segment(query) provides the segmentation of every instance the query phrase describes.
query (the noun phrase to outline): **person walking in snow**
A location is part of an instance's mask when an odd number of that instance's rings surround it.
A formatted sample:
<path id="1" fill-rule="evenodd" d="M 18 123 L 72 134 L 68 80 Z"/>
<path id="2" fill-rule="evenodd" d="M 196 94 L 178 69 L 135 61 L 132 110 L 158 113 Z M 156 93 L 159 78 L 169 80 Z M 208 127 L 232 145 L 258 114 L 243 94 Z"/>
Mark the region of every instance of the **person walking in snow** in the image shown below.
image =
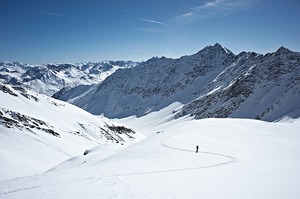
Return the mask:
<path id="1" fill-rule="evenodd" d="M 196 146 L 196 153 L 198 153 L 199 146 Z"/>

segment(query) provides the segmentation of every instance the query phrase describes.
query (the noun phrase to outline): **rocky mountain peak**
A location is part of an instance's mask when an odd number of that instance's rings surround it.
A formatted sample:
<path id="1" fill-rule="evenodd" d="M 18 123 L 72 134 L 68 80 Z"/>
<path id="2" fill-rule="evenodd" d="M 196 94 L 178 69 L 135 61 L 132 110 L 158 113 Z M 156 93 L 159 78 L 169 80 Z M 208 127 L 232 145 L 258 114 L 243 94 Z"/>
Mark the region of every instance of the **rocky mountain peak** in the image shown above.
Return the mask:
<path id="1" fill-rule="evenodd" d="M 274 53 L 281 54 L 287 54 L 291 52 L 293 52 L 287 48 L 286 48 L 283 46 L 282 46 Z"/>
<path id="2" fill-rule="evenodd" d="M 208 46 L 204 48 L 198 52 L 199 54 L 204 53 L 212 53 L 216 54 L 220 53 L 227 54 L 233 54 L 230 50 L 224 47 L 218 43 L 216 43 L 212 46 Z"/>
<path id="3" fill-rule="evenodd" d="M 252 118 L 273 121 L 289 113 L 296 117 L 300 117 L 300 107 L 299 66 L 300 54 L 281 47 L 277 52 L 264 56 L 253 52 L 236 55 L 217 43 L 215 45 L 206 47 L 194 55 L 184 56 L 178 59 L 159 58 L 155 57 L 145 62 L 133 69 L 120 70 L 109 77 L 103 83 L 91 88 L 81 91 L 76 93 L 86 93 L 78 97 L 70 93 L 67 94 L 70 98 L 61 93 L 61 99 L 68 100 L 78 106 L 94 114 L 103 114 L 109 117 L 125 117 L 133 115 L 142 116 L 153 111 L 158 111 L 175 103 L 181 104 L 182 108 L 173 111 L 175 117 L 189 115 L 199 119 L 211 117 L 233 117 Z"/>

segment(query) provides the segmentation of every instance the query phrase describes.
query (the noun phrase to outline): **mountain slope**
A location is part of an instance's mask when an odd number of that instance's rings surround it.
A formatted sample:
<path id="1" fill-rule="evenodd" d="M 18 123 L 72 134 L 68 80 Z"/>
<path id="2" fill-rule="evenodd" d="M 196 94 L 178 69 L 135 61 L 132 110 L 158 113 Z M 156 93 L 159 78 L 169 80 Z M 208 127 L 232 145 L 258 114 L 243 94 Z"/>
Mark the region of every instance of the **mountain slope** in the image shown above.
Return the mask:
<path id="1" fill-rule="evenodd" d="M 218 44 L 208 46 L 194 55 L 181 57 L 181 59 L 153 58 L 133 68 L 119 70 L 110 76 L 102 83 L 94 85 L 85 89 L 80 88 L 67 92 L 60 92 L 57 97 L 72 103 L 94 114 L 103 114 L 108 117 L 122 118 L 133 115 L 140 117 L 151 112 L 160 110 L 174 103 L 182 103 L 181 110 L 174 109 L 175 118 L 190 115 L 197 119 L 213 117 L 231 117 L 260 119 L 268 121 L 273 121 L 287 116 L 296 118 L 300 117 L 300 53 L 293 52 L 281 46 L 276 52 L 263 55 L 252 52 L 235 55 L 227 49 Z"/>
<path id="2" fill-rule="evenodd" d="M 254 53 L 241 53 L 233 63 L 207 86 L 212 90 L 200 92 L 200 97 L 184 106 L 177 116 L 178 117 L 183 115 L 190 114 L 198 119 L 210 117 L 230 117 L 245 118 L 262 119 L 268 121 L 273 121 L 281 118 L 285 116 L 296 118 L 300 117 L 300 54 L 292 52 L 282 47 L 274 53 L 264 55 L 258 55 Z"/>
<path id="3" fill-rule="evenodd" d="M 16 62 L 0 62 L 0 78 L 3 83 L 8 83 L 16 86 L 20 86 L 27 89 L 50 96 L 57 92 L 61 89 L 65 87 L 70 88 L 79 85 L 89 85 L 101 82 L 108 76 L 120 68 L 134 67 L 137 63 L 130 61 L 105 61 L 103 62 L 92 63 L 92 62 L 72 64 L 47 64 L 33 65 L 23 64 Z"/>
<path id="4" fill-rule="evenodd" d="M 77 107 L 41 94 L 37 94 L 20 87 L 14 87 L 0 83 L 0 96 L 1 100 L 0 107 L 0 159 L 1 165 L 0 180 L 42 172 L 59 163 L 76 155 L 85 153 L 84 151 L 95 146 L 109 144 L 124 145 L 128 145 L 140 140 L 143 136 L 130 129 L 115 123 L 103 117 L 95 116 Z"/>
<path id="5" fill-rule="evenodd" d="M 148 120 L 143 117 L 130 121 L 134 128 L 147 135 L 154 129 L 160 129 L 159 133 L 152 132 L 150 136 L 137 144 L 115 153 L 113 146 L 96 148 L 86 155 L 79 155 L 57 166 L 43 174 L 0 182 L 0 197 L 7 198 L 40 198 L 41 192 L 45 198 L 153 198 L 191 198 L 219 198 L 228 199 L 249 198 L 266 199 L 297 198 L 300 193 L 297 183 L 300 178 L 299 168 L 300 164 L 300 147 L 299 120 L 292 123 L 271 123 L 253 120 L 237 119 L 175 120 L 155 126 L 151 125 L 152 120 Z M 147 117 L 161 118 L 160 112 L 147 115 Z M 196 144 L 199 146 L 199 153 L 195 153 Z M 140 122 L 144 119 L 144 123 Z"/>

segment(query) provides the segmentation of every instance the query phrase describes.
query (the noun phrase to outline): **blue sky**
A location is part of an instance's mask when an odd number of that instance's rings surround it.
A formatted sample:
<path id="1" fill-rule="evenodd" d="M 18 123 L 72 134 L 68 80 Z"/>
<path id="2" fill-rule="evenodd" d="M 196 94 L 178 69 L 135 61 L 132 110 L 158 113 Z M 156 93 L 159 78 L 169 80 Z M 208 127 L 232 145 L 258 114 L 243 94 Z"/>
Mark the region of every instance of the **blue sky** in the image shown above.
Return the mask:
<path id="1" fill-rule="evenodd" d="M 107 1 L 101 0 L 0 0 L 0 61 L 19 61 L 24 63 L 73 62 L 111 60 L 132 60 L 137 61 L 146 60 L 154 56 L 163 56 L 175 58 L 196 53 L 207 45 L 212 45 L 218 42 L 237 54 L 242 51 L 254 51 L 259 53 L 274 52 L 282 45 L 294 51 L 300 51 L 300 0 L 163 0 L 111 0 Z"/>

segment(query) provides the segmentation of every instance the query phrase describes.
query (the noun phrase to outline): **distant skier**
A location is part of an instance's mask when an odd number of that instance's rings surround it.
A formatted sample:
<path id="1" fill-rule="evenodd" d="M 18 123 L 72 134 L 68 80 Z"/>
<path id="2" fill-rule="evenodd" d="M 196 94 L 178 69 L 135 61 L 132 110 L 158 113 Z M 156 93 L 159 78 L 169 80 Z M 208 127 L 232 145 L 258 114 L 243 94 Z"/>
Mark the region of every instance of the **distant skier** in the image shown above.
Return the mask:
<path id="1" fill-rule="evenodd" d="M 198 153 L 199 146 L 196 146 L 196 153 Z"/>

